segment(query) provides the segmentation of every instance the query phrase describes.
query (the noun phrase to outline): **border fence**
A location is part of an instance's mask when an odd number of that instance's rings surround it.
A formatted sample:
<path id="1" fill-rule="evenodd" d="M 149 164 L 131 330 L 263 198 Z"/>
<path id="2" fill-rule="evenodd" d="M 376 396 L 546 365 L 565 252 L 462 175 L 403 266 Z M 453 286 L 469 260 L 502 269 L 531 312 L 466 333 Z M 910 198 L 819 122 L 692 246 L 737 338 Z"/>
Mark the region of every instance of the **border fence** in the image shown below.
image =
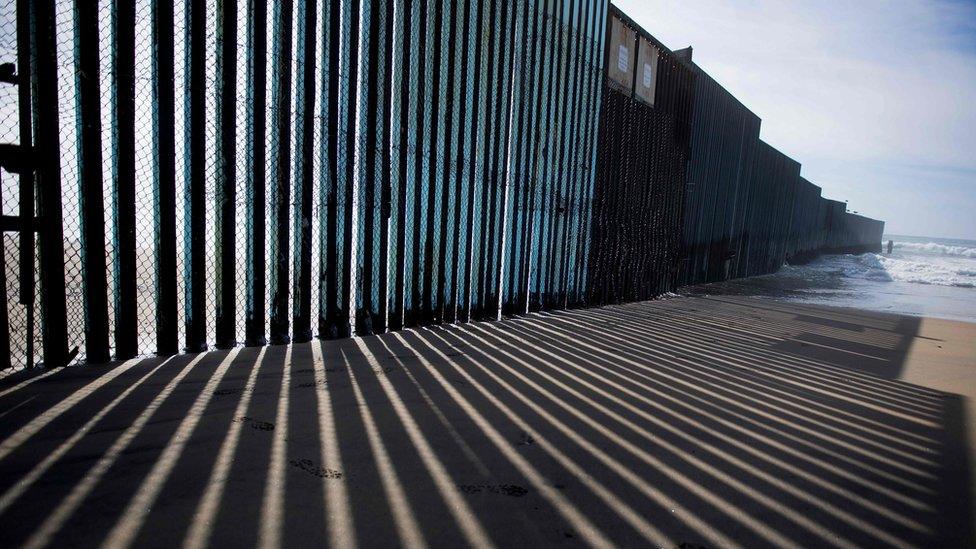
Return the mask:
<path id="1" fill-rule="evenodd" d="M 805 262 L 822 253 L 847 253 L 880 252 L 884 223 L 846 212 L 846 204 L 821 198 L 821 189 L 800 176 L 800 164 L 759 139 L 761 120 L 692 61 L 692 47 L 674 52 L 695 74 L 694 108 L 686 194 L 683 206 L 684 219 L 681 256 L 677 281 L 679 286 L 711 282 L 776 272 L 785 262 Z"/>
<path id="2" fill-rule="evenodd" d="M 737 270 L 749 223 L 750 202 L 760 131 L 760 119 L 694 63 L 690 62 L 691 49 L 676 52 L 695 74 L 694 113 L 690 147 L 686 197 L 684 208 L 683 244 L 678 283 L 684 285 L 713 281 L 730 276 L 745 276 Z"/>
<path id="3" fill-rule="evenodd" d="M 0 79 L 0 198 L 4 249 L 0 259 L 0 370 L 252 345 L 371 334 L 412 326 L 651 298 L 681 285 L 773 272 L 785 261 L 808 259 L 819 253 L 877 251 L 884 223 L 847 213 L 845 204 L 823 199 L 818 188 L 800 177 L 800 165 L 759 140 L 760 120 L 692 62 L 690 49 L 673 52 L 606 0 L 200 0 L 0 0 Z"/>
<path id="4" fill-rule="evenodd" d="M 597 163 L 597 183 L 594 196 L 590 304 L 600 304 L 647 299 L 672 289 L 681 244 L 681 206 L 685 191 L 689 139 L 694 91 L 694 75 L 676 56 L 613 6 L 608 22 L 607 75 L 604 85 Z"/>

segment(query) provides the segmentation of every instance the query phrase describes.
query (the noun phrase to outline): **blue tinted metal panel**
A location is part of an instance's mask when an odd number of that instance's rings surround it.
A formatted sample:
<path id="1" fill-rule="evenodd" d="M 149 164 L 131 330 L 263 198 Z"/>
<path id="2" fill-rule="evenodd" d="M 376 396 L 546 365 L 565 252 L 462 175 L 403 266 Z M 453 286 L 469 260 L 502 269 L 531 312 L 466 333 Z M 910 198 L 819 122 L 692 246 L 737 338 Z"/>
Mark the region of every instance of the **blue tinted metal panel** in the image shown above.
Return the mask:
<path id="1" fill-rule="evenodd" d="M 402 104 L 406 110 L 402 115 L 401 142 L 404 148 L 401 154 L 401 203 L 399 207 L 403 213 L 400 230 L 402 234 L 402 268 L 402 282 L 397 290 L 403 293 L 398 325 L 413 324 L 414 309 L 419 302 L 417 252 L 417 235 L 419 223 L 417 213 L 416 198 L 418 190 L 417 175 L 420 152 L 419 119 L 419 108 L 424 99 L 420 85 L 422 81 L 421 66 L 422 44 L 424 37 L 420 35 L 421 24 L 420 19 L 426 17 L 426 12 L 420 0 L 407 0 L 405 7 L 404 26 L 404 62 L 402 66 L 405 89 Z"/>
<path id="2" fill-rule="evenodd" d="M 472 122 L 474 141 L 471 194 L 472 215 L 470 245 L 471 252 L 468 303 L 468 317 L 473 319 L 480 315 L 483 307 L 484 284 L 485 246 L 484 234 L 488 230 L 487 203 L 485 196 L 488 186 L 486 179 L 490 168 L 490 163 L 486 158 L 488 147 L 488 126 L 492 117 L 491 112 L 493 83 L 491 71 L 493 50 L 493 42 L 490 30 L 497 24 L 496 10 L 489 0 L 481 0 L 480 5 L 480 13 L 477 37 L 477 43 L 475 99 L 476 118 Z"/>
<path id="3" fill-rule="evenodd" d="M 274 4 L 273 39 L 271 117 L 271 140 L 273 145 L 269 158 L 269 173 L 271 180 L 269 197 L 270 213 L 269 228 L 271 232 L 269 246 L 270 341 L 273 345 L 290 342 L 289 277 L 290 214 L 291 148 L 292 29 L 293 17 L 292 3 L 287 1 Z"/>
<path id="4" fill-rule="evenodd" d="M 456 179 L 455 204 L 455 214 L 458 225 L 453 251 L 455 257 L 454 302 L 455 320 L 463 320 L 467 314 L 470 270 L 470 247 L 469 240 L 472 220 L 471 179 L 469 167 L 475 161 L 470 153 L 473 138 L 471 128 L 474 112 L 475 50 L 479 3 L 475 0 L 463 0 L 463 14 L 459 21 L 459 38 L 461 54 L 458 59 L 459 70 L 455 77 L 459 82 L 457 145 L 454 175 Z"/>
<path id="5" fill-rule="evenodd" d="M 410 123 L 411 105 L 411 73 L 414 9 L 412 0 L 398 0 L 396 4 L 396 20 L 394 53 L 397 63 L 391 92 L 398 97 L 393 101 L 391 147 L 394 159 L 391 168 L 391 195 L 395 202 L 392 207 L 390 257 L 392 284 L 389 305 L 389 328 L 400 329 L 404 322 L 405 301 L 409 293 L 406 289 L 408 284 L 407 239 L 410 234 L 407 221 L 408 181 L 411 168 L 410 158 L 412 132 Z"/>
<path id="6" fill-rule="evenodd" d="M 535 178 L 532 241 L 531 247 L 529 281 L 529 305 L 531 309 L 539 309 L 545 306 L 545 292 L 546 268 L 549 246 L 549 228 L 553 203 L 551 188 L 552 184 L 554 140 L 553 122 L 555 98 L 555 90 L 559 85 L 556 58 L 558 23 L 556 12 L 559 0 L 548 0 L 545 5 L 542 41 L 542 52 L 541 69 L 543 73 L 542 82 L 540 133 L 537 138 L 535 158 L 536 160 L 533 172 Z"/>
<path id="7" fill-rule="evenodd" d="M 360 18 L 361 0 L 342 2 L 341 22 L 339 85 L 339 100 L 337 106 L 339 113 L 338 125 L 337 208 L 337 239 L 335 244 L 339 247 L 335 274 L 339 293 L 337 297 L 338 306 L 329 331 L 330 336 L 347 337 L 351 332 L 351 320 L 353 315 L 352 276 L 357 273 L 352 272 L 355 251 L 355 204 L 358 187 L 356 164 L 357 134 L 357 94 L 359 78 L 359 62 L 361 22 Z"/>
<path id="8" fill-rule="evenodd" d="M 572 134 L 568 161 L 569 179 L 569 189 L 567 203 L 565 248 L 563 260 L 563 271 L 560 292 L 560 303 L 563 308 L 575 302 L 575 290 L 580 217 L 582 173 L 581 150 L 585 142 L 585 126 L 587 113 L 585 109 L 586 93 L 584 67 L 583 59 L 585 54 L 585 35 L 588 18 L 588 1 L 578 0 L 576 8 L 578 13 L 572 28 L 572 80 L 573 94 L 571 114 Z"/>
<path id="9" fill-rule="evenodd" d="M 457 75 L 462 74 L 464 12 L 460 10 L 457 2 L 451 1 L 445 13 L 443 34 L 447 49 L 445 63 L 446 70 L 444 116 L 444 136 L 441 149 L 442 162 L 441 166 L 440 229 L 439 237 L 440 259 L 438 266 L 438 306 L 434 320 L 452 322 L 456 319 L 457 236 L 459 211 L 457 169 L 459 161 L 456 155 L 460 131 L 463 125 L 459 109 L 460 82 Z"/>
<path id="10" fill-rule="evenodd" d="M 464 282 L 465 290 L 462 294 L 459 317 L 463 320 L 469 320 L 477 306 L 477 297 L 480 285 L 482 211 L 480 207 L 483 185 L 484 161 L 484 141 L 483 128 L 486 113 L 487 97 L 486 59 L 488 46 L 487 33 L 490 12 L 487 0 L 472 0 L 472 30 L 473 44 L 470 44 L 469 66 L 471 67 L 472 93 L 469 106 L 468 144 L 467 153 L 468 162 L 467 173 L 467 209 L 466 258 L 462 277 Z"/>
<path id="11" fill-rule="evenodd" d="M 443 176 L 446 98 L 446 62 L 450 48 L 444 48 L 448 26 L 444 1 L 437 1 L 429 8 L 433 13 L 433 24 L 431 28 L 431 52 L 430 109 L 431 119 L 429 143 L 427 154 L 428 178 L 425 196 L 427 217 L 427 226 L 425 248 L 424 278 L 427 284 L 424 293 L 423 322 L 430 323 L 439 321 L 439 312 L 443 287 L 442 266 L 442 213 L 443 209 L 442 196 L 445 190 Z"/>
<path id="12" fill-rule="evenodd" d="M 375 231 L 378 227 L 379 199 L 382 192 L 376 164 L 379 159 L 376 148 L 379 116 L 378 107 L 378 91 L 382 84 L 382 73 L 379 66 L 379 25 L 381 21 L 378 2 L 371 0 L 363 0 L 359 14 L 360 36 L 356 49 L 358 62 L 356 97 L 359 111 L 356 128 L 355 177 L 356 185 L 354 214 L 356 227 L 354 244 L 353 273 L 353 307 L 356 333 L 365 335 L 373 333 L 373 322 L 377 315 L 375 289 L 377 285 L 376 272 L 379 240 Z"/>
<path id="13" fill-rule="evenodd" d="M 505 289 L 503 311 L 509 314 L 524 314 L 527 310 L 527 270 L 530 236 L 528 232 L 531 226 L 532 182 L 530 175 L 532 144 L 537 120 L 539 79 L 541 72 L 538 67 L 542 18 L 536 2 L 525 2 L 519 6 L 522 10 L 520 35 L 517 39 L 521 45 L 516 64 L 520 71 L 514 99 L 518 114 L 515 118 L 510 163 L 512 174 L 509 185 L 510 200 L 508 209 L 510 220 L 506 229 Z"/>
<path id="14" fill-rule="evenodd" d="M 311 318 L 311 306 L 312 286 L 311 276 L 312 246 L 313 173 L 314 153 L 313 146 L 315 102 L 316 54 L 316 0 L 298 0 L 296 5 L 299 18 L 297 24 L 295 50 L 296 68 L 294 92 L 294 110 L 295 114 L 294 145 L 293 201 L 294 205 L 292 235 L 293 239 L 292 248 L 292 342 L 306 342 L 312 339 Z"/>
<path id="15" fill-rule="evenodd" d="M 416 124 L 414 128 L 416 134 L 412 186 L 412 252 L 411 301 L 404 317 L 409 326 L 424 322 L 425 311 L 429 310 L 431 280 L 427 277 L 430 230 L 430 218 L 429 197 L 431 180 L 430 163 L 432 117 L 430 110 L 433 92 L 431 85 L 434 70 L 433 51 L 435 46 L 433 42 L 433 7 L 428 0 L 421 0 L 419 4 L 417 34 L 417 67 Z"/>

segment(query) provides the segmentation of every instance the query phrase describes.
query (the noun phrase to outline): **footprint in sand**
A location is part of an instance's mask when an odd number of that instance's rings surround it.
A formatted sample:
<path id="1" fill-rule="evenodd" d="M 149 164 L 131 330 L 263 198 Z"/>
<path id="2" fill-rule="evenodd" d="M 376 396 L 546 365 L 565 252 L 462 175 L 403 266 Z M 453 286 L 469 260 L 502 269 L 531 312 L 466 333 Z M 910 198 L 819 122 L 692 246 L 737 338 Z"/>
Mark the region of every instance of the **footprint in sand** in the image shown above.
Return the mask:
<path id="1" fill-rule="evenodd" d="M 237 421 L 248 425 L 252 428 L 257 430 L 266 431 L 270 431 L 274 430 L 275 426 L 273 423 L 257 420 L 246 416 L 238 419 Z"/>
<path id="2" fill-rule="evenodd" d="M 318 466 L 315 463 L 308 459 L 293 459 L 288 462 L 293 466 L 296 467 L 310 474 L 320 478 L 337 479 L 341 479 L 343 476 L 341 472 L 334 470 Z"/>
<path id="3" fill-rule="evenodd" d="M 482 484 L 478 485 L 458 485 L 459 490 L 466 494 L 490 493 L 515 497 L 522 497 L 529 493 L 527 489 L 521 486 L 510 484 L 487 485 Z"/>

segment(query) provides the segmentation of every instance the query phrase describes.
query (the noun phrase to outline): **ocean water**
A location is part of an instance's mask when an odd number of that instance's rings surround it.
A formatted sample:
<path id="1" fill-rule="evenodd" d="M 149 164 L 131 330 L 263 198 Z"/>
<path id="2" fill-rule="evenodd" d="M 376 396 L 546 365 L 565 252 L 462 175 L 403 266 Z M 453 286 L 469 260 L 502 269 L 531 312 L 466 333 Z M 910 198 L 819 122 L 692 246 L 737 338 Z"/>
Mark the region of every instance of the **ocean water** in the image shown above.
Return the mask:
<path id="1" fill-rule="evenodd" d="M 750 295 L 785 301 L 860 308 L 884 312 L 976 322 L 976 241 L 895 235 L 885 235 L 883 254 L 841 255 L 823 256 L 806 265 L 786 266 L 774 274 L 689 288 L 685 293 L 695 295 L 721 294 Z M 887 243 L 891 239 L 894 243 L 892 254 L 887 254 Z"/>

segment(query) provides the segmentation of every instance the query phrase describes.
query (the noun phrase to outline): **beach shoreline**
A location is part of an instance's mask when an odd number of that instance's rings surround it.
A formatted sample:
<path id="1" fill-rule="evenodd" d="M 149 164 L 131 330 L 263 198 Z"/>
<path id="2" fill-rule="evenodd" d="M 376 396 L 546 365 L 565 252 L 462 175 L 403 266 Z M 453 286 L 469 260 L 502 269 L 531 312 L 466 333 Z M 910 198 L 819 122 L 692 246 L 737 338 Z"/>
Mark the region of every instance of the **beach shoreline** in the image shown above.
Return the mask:
<path id="1" fill-rule="evenodd" d="M 976 323 L 976 241 L 939 239 L 924 237 L 894 237 L 893 252 L 856 254 L 822 255 L 807 263 L 783 265 L 777 272 L 760 276 L 728 280 L 680 288 L 677 292 L 682 295 L 735 295 L 760 297 L 795 303 L 843 307 L 926 318 L 939 318 Z"/>

